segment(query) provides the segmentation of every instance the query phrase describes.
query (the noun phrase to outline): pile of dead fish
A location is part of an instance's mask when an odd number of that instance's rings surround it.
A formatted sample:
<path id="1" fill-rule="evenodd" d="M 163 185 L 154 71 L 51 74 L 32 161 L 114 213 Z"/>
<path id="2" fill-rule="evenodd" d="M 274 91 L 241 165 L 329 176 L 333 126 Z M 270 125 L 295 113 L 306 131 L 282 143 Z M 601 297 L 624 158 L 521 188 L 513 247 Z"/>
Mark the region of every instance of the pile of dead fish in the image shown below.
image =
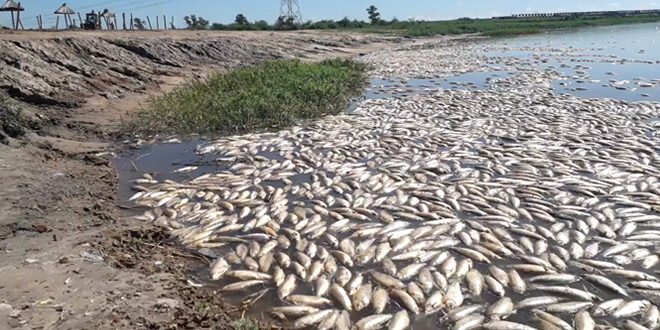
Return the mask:
<path id="1" fill-rule="evenodd" d="M 269 314 L 292 328 L 345 329 L 404 329 L 419 322 L 462 330 L 481 328 L 499 330 L 554 329 L 653 329 L 659 327 L 660 283 L 660 163 L 658 133 L 659 103 L 629 103 L 608 99 L 581 99 L 552 93 L 543 74 L 526 73 L 515 77 L 517 87 L 508 91 L 444 91 L 423 95 L 362 101 L 354 115 L 335 116 L 279 132 L 228 137 L 198 147 L 199 154 L 215 155 L 219 170 L 183 182 L 159 181 L 148 175 L 136 181 L 135 206 L 147 208 L 141 218 L 167 228 L 187 247 L 213 249 L 221 256 L 210 265 L 210 279 L 218 282 L 224 295 L 237 294 L 269 300 Z"/>

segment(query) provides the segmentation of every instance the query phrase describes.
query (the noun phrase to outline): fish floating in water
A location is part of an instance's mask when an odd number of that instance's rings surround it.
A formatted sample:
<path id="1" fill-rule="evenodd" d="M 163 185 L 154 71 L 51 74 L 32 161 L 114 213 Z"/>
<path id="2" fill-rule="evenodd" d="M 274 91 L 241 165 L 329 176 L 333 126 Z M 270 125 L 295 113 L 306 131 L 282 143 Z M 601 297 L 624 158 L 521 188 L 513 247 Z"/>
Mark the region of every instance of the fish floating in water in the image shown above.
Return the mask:
<path id="1" fill-rule="evenodd" d="M 660 301 L 660 164 L 658 132 L 651 120 L 660 116 L 658 103 L 629 103 L 607 99 L 577 99 L 548 92 L 549 83 L 535 84 L 533 73 L 517 77 L 521 89 L 477 91 L 444 91 L 406 97 L 362 101 L 353 114 L 330 117 L 278 132 L 228 137 L 198 146 L 197 153 L 217 156 L 219 169 L 184 182 L 156 181 L 150 175 L 135 182 L 134 205 L 148 209 L 139 218 L 169 229 L 185 247 L 216 249 L 220 257 L 210 265 L 209 279 L 222 282 L 221 293 L 228 294 L 274 287 L 278 303 L 268 311 L 294 328 L 347 329 L 407 329 L 417 318 L 430 314 L 441 324 L 461 330 L 595 329 L 605 323 L 630 329 L 657 328 L 660 323 L 658 308 Z M 422 64 L 428 54 L 415 49 Z M 514 317 L 522 314 L 530 316 L 524 323 Z M 177 172 L 193 172 L 197 168 L 187 167 Z M 351 318 L 359 311 L 364 318 Z"/>

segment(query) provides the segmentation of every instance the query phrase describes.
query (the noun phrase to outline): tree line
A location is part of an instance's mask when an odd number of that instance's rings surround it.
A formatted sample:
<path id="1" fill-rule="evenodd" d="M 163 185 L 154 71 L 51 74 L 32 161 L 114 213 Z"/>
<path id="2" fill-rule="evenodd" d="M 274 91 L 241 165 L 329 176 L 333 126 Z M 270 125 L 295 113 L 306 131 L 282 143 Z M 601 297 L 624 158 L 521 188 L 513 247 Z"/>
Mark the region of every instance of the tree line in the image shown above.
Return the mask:
<path id="1" fill-rule="evenodd" d="M 373 5 L 366 9 L 368 16 L 370 22 L 367 22 L 355 19 L 351 20 L 345 16 L 342 20 L 323 20 L 314 22 L 310 21 L 299 23 L 290 17 L 279 17 L 275 23 L 271 24 L 264 20 L 250 22 L 246 16 L 241 13 L 237 14 L 233 23 L 227 24 L 215 23 L 211 24 L 208 20 L 196 15 L 185 16 L 184 19 L 188 29 L 197 30 L 203 30 L 207 29 L 216 30 L 251 30 L 255 31 L 262 30 L 287 30 L 310 29 L 339 29 L 343 28 L 350 29 L 357 29 L 372 25 L 383 25 L 396 23 L 400 22 L 395 18 L 390 21 L 383 20 L 377 8 Z"/>

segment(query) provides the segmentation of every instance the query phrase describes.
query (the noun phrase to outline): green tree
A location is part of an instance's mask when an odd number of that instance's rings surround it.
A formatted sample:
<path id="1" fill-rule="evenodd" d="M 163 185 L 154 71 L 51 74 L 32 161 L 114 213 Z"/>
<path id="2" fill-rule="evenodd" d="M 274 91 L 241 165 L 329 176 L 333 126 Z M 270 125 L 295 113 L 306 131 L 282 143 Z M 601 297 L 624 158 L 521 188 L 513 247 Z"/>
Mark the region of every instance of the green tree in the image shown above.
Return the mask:
<path id="1" fill-rule="evenodd" d="M 239 13 L 235 18 L 235 23 L 241 25 L 248 25 L 249 23 L 246 17 L 241 13 Z"/>
<path id="2" fill-rule="evenodd" d="M 280 30 L 295 30 L 297 27 L 295 23 L 295 19 L 292 17 L 279 16 L 277 21 L 275 25 L 275 29 Z"/>
<path id="3" fill-rule="evenodd" d="M 264 21 L 265 20 L 261 20 L 254 23 L 255 27 L 259 30 L 267 30 L 271 29 L 271 28 L 268 22 Z"/>
<path id="4" fill-rule="evenodd" d="M 193 14 L 194 15 L 186 16 L 184 18 L 185 23 L 186 22 L 188 29 L 198 30 L 203 29 L 207 29 L 209 25 L 209 21 L 208 21 L 201 17 L 202 16 L 198 17 L 197 16 Z"/>
<path id="5" fill-rule="evenodd" d="M 377 8 L 373 5 L 371 5 L 367 10 L 371 24 L 376 24 L 380 23 L 381 19 L 380 13 L 379 13 Z"/>

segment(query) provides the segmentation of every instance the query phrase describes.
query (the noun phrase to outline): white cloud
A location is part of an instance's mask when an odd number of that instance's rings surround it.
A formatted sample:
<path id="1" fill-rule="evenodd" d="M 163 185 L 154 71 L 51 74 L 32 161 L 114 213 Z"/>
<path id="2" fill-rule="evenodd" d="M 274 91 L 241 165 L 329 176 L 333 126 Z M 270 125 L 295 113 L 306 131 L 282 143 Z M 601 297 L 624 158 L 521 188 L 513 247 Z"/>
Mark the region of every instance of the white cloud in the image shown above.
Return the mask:
<path id="1" fill-rule="evenodd" d="M 621 4 L 619 3 L 609 3 L 607 6 L 610 8 L 621 8 Z"/>

